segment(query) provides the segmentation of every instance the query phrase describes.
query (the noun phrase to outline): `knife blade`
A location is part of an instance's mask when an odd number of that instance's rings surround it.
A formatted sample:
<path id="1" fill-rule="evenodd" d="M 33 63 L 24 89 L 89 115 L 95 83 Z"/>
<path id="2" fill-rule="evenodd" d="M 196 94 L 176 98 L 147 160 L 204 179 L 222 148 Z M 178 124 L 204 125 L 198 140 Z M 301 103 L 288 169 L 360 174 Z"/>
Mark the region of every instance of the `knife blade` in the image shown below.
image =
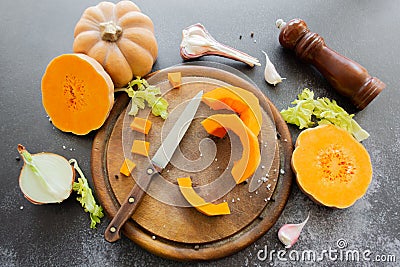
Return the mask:
<path id="1" fill-rule="evenodd" d="M 117 212 L 107 227 L 104 235 L 106 240 L 109 242 L 115 242 L 121 238 L 120 231 L 124 224 L 132 215 L 139 205 L 144 196 L 147 189 L 154 175 L 161 172 L 167 165 L 190 125 L 195 115 L 200 104 L 203 91 L 200 91 L 197 95 L 192 98 L 185 108 L 156 152 L 151 160 L 151 163 L 145 168 L 145 172 L 140 174 L 137 181 Z"/>

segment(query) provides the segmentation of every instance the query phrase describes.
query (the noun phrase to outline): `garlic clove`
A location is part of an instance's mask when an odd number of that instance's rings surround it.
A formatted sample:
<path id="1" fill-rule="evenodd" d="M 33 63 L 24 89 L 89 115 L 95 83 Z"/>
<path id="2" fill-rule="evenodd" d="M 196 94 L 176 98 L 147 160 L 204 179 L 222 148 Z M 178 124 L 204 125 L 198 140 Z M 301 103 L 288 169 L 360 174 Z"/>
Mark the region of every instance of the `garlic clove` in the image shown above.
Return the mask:
<path id="1" fill-rule="evenodd" d="M 213 55 L 220 56 L 232 59 L 243 62 L 247 64 L 252 67 L 255 65 L 260 66 L 261 65 L 258 59 L 236 49 L 230 47 L 226 45 L 220 43 L 213 38 L 202 24 L 198 23 L 185 28 L 182 32 L 182 41 L 180 45 L 180 53 L 182 58 L 186 60 L 188 59 L 192 59 L 207 55 Z"/>
<path id="2" fill-rule="evenodd" d="M 278 237 L 281 242 L 285 245 L 285 248 L 289 248 L 293 246 L 297 241 L 305 224 L 306 224 L 309 218 L 309 214 L 306 219 L 306 220 L 301 223 L 297 224 L 286 224 L 281 227 L 278 232 Z"/>
<path id="3" fill-rule="evenodd" d="M 75 172 L 73 168 L 65 158 L 59 155 L 52 153 L 46 153 L 30 154 L 22 145 L 18 145 L 18 150 L 24 161 L 24 165 L 21 170 L 19 178 L 19 185 L 22 192 L 27 200 L 34 204 L 59 203 L 66 199 L 70 196 L 75 178 Z"/>
<path id="4" fill-rule="evenodd" d="M 275 66 L 273 65 L 265 51 L 262 51 L 264 54 L 266 58 L 266 64 L 265 68 L 264 75 L 266 82 L 274 86 L 279 83 L 282 82 L 283 79 L 287 79 L 286 78 L 282 78 L 276 70 Z"/>

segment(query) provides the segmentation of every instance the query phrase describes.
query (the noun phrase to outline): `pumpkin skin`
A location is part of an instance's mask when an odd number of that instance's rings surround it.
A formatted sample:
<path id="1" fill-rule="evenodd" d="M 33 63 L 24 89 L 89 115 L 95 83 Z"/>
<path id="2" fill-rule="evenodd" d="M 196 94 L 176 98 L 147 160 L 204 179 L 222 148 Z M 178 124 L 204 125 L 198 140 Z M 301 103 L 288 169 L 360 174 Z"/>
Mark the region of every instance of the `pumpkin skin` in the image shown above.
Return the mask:
<path id="1" fill-rule="evenodd" d="M 241 158 L 234 163 L 231 173 L 237 184 L 242 183 L 254 173 L 260 163 L 261 159 L 259 145 L 257 137 L 254 134 L 243 122 L 236 114 L 216 114 L 210 116 L 201 122 L 202 125 L 208 133 L 219 137 L 223 137 L 227 130 L 231 130 L 237 135 L 238 135 L 242 144 L 243 150 Z"/>
<path id="2" fill-rule="evenodd" d="M 365 194 L 372 179 L 372 167 L 369 155 L 365 147 L 346 131 L 334 125 L 324 125 L 307 129 L 300 133 L 296 142 L 296 147 L 292 156 L 292 167 L 296 175 L 297 182 L 301 190 L 317 203 L 325 206 L 339 208 L 343 209 L 349 207 Z"/>
<path id="3" fill-rule="evenodd" d="M 73 51 L 77 53 L 83 53 L 97 60 L 104 68 L 111 77 L 114 83 L 115 87 L 121 87 L 125 85 L 136 76 L 142 77 L 150 72 L 158 54 L 158 48 L 156 39 L 154 35 L 154 26 L 152 21 L 149 17 L 142 13 L 138 7 L 130 1 L 121 1 L 116 4 L 109 2 L 102 2 L 95 6 L 87 8 L 76 25 L 74 35 Z"/>
<path id="4" fill-rule="evenodd" d="M 239 114 L 240 118 L 249 129 L 250 129 L 257 137 L 260 131 L 262 123 L 262 114 L 261 109 L 258 98 L 252 93 L 244 89 L 238 87 L 230 86 L 225 87 L 219 87 L 215 89 L 204 94 L 202 98 L 202 101 L 209 106 L 214 110 L 231 109 Z"/>
<path id="5" fill-rule="evenodd" d="M 64 54 L 55 58 L 49 63 L 43 76 L 41 84 L 42 98 L 42 103 L 54 126 L 65 132 L 71 132 L 78 135 L 84 135 L 101 127 L 107 118 L 110 112 L 114 102 L 114 89 L 112 81 L 110 77 L 96 60 L 84 54 Z"/>

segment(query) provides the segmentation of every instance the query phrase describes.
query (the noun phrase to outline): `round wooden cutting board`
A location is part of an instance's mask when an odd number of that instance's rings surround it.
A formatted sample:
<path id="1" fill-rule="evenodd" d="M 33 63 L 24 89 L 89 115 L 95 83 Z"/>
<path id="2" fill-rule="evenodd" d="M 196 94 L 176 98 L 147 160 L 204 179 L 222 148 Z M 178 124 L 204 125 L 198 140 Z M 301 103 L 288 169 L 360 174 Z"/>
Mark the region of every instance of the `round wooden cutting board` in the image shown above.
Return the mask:
<path id="1" fill-rule="evenodd" d="M 230 172 L 233 162 L 241 157 L 241 146 L 236 136 L 230 133 L 222 139 L 209 136 L 200 124 L 201 120 L 214 113 L 233 113 L 228 110 L 213 111 L 202 102 L 194 119 L 169 164 L 152 182 L 137 210 L 123 228 L 123 233 L 137 244 L 157 255 L 178 260 L 207 260 L 225 257 L 246 247 L 266 233 L 275 223 L 283 210 L 289 195 L 293 175 L 290 166 L 290 160 L 292 152 L 292 141 L 286 124 L 275 107 L 248 78 L 239 72 L 224 65 L 209 63 L 179 65 L 153 73 L 147 79 L 150 84 L 160 87 L 164 98 L 169 101 L 169 118 L 164 120 L 151 114 L 148 108 L 139 111 L 137 117 L 148 118 L 152 123 L 152 128 L 147 136 L 131 130 L 129 126 L 133 119 L 128 113 L 130 109 L 130 100 L 124 92 L 118 95 L 109 117 L 94 139 L 91 162 L 93 182 L 97 196 L 107 215 L 112 219 L 135 183 L 135 180 L 159 147 L 168 131 L 188 101 L 201 90 L 206 92 L 221 86 L 232 85 L 248 90 L 258 97 L 263 113 L 263 122 L 259 138 L 261 162 L 253 178 L 236 186 Z M 199 212 L 188 204 L 181 194 L 177 185 L 176 178 L 191 176 L 195 190 L 207 201 L 215 203 L 228 202 L 231 211 L 230 215 L 209 217 Z M 131 153 L 130 149 L 135 138 L 150 142 L 149 158 Z M 166 76 L 172 72 L 182 72 L 182 85 L 178 88 L 172 89 Z M 128 178 L 119 172 L 125 157 L 136 163 L 136 167 Z M 261 185 L 254 191 L 248 192 L 252 179 Z"/>

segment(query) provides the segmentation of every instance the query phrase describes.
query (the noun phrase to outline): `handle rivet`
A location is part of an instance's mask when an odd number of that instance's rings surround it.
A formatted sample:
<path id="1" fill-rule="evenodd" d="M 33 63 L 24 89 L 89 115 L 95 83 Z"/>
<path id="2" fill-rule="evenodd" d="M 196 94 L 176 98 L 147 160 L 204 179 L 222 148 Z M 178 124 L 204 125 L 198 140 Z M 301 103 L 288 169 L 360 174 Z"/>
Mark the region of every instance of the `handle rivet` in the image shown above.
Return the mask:
<path id="1" fill-rule="evenodd" d="M 132 197 L 131 196 L 128 200 L 129 203 L 134 203 L 135 201 L 136 200 Z"/>
<path id="2" fill-rule="evenodd" d="M 147 170 L 147 174 L 150 174 L 148 175 L 153 174 L 154 170 L 152 168 L 148 168 Z"/>
<path id="3" fill-rule="evenodd" d="M 115 227 L 111 227 L 110 230 L 110 232 L 115 233 L 116 232 L 116 228 Z"/>

